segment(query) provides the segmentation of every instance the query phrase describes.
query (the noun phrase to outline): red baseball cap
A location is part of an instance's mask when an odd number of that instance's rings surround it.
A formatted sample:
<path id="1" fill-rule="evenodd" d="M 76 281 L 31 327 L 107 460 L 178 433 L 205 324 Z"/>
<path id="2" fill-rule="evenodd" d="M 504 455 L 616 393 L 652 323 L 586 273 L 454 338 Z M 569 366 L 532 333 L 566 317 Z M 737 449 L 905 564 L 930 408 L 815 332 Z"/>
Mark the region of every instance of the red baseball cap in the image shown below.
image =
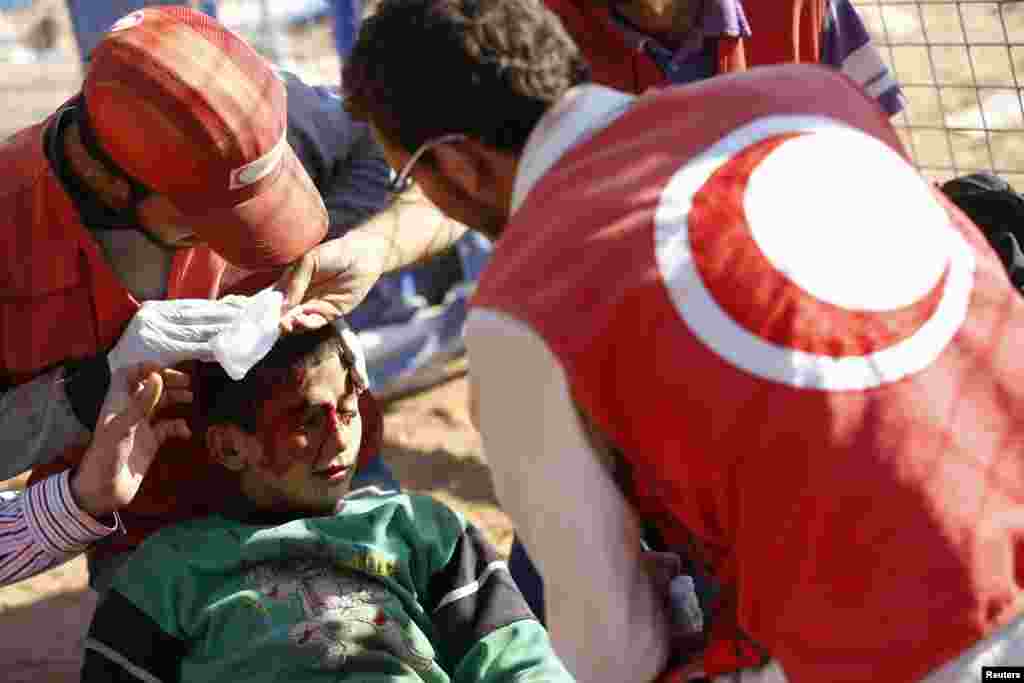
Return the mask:
<path id="1" fill-rule="evenodd" d="M 258 269 L 288 264 L 321 241 L 327 233 L 328 217 L 321 197 L 287 142 L 287 99 L 285 85 L 272 66 L 241 38 L 209 16 L 186 7 L 154 7 L 133 12 L 119 19 L 93 51 L 82 90 L 90 129 L 103 152 L 127 174 L 162 196 L 185 214 L 196 235 L 227 260 L 243 268 Z"/>

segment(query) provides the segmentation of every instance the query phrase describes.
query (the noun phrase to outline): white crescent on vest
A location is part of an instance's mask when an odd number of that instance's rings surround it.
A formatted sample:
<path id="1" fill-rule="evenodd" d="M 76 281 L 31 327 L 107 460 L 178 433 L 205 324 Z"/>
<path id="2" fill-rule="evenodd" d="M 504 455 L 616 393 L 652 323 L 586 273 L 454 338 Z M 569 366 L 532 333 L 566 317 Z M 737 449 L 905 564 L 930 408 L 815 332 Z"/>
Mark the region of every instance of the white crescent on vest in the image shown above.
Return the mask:
<path id="1" fill-rule="evenodd" d="M 657 266 L 676 310 L 696 337 L 719 357 L 750 374 L 793 387 L 831 391 L 864 390 L 900 380 L 927 367 L 942 353 L 964 321 L 974 281 L 975 257 L 920 174 L 888 146 L 869 135 L 828 118 L 812 116 L 764 116 L 736 130 L 681 167 L 663 189 L 655 216 Z"/>

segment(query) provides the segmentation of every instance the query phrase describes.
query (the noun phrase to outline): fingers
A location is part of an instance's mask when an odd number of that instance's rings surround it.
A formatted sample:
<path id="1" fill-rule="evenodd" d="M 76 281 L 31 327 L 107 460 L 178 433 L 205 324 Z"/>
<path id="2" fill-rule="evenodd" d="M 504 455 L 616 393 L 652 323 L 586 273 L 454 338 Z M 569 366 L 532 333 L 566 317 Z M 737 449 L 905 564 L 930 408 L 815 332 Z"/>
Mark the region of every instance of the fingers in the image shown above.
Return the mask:
<path id="1" fill-rule="evenodd" d="M 191 439 L 192 433 L 184 419 L 162 420 L 152 425 L 152 431 L 158 446 L 162 446 L 167 440 L 174 438 L 183 439 Z"/>
<path id="2" fill-rule="evenodd" d="M 191 385 L 191 376 L 187 373 L 168 368 L 159 371 L 163 379 L 165 388 L 169 390 L 188 389 Z"/>
<path id="3" fill-rule="evenodd" d="M 165 389 L 162 400 L 164 400 L 160 407 L 162 408 L 172 404 L 186 404 L 194 402 L 194 393 L 190 390 Z"/>
<path id="4" fill-rule="evenodd" d="M 187 373 L 169 368 L 162 368 L 155 363 L 148 362 L 139 365 L 128 373 L 126 388 L 130 394 L 151 374 L 156 373 L 162 378 L 163 388 L 156 410 L 160 410 L 172 404 L 191 403 L 194 399 L 194 395 L 191 389 L 191 376 Z"/>
<path id="5" fill-rule="evenodd" d="M 327 302 L 320 300 L 305 302 L 298 306 L 293 308 L 283 315 L 280 322 L 281 333 L 289 334 L 295 332 L 309 331 L 321 328 L 336 318 L 340 315 L 336 307 Z"/>
<path id="6" fill-rule="evenodd" d="M 302 303 L 297 309 L 303 313 L 309 315 L 315 314 L 320 316 L 329 321 L 339 317 L 341 313 L 335 304 L 327 300 L 321 299 L 314 299 Z"/>
<path id="7" fill-rule="evenodd" d="M 116 437 L 121 434 L 125 434 L 134 427 L 151 416 L 160 400 L 163 392 L 163 381 L 161 375 L 157 372 L 151 372 L 140 382 L 136 382 L 129 391 L 131 395 L 125 407 L 114 414 L 108 419 L 101 418 L 102 429 Z"/>
<path id="8" fill-rule="evenodd" d="M 147 361 L 128 368 L 124 374 L 124 388 L 133 395 L 139 384 L 145 381 L 153 373 L 162 374 L 163 368 L 155 362 Z"/>
<path id="9" fill-rule="evenodd" d="M 171 369 L 165 369 L 160 372 L 164 385 L 164 391 L 159 408 L 161 409 L 173 404 L 181 404 L 192 403 L 194 399 L 194 395 L 191 389 L 191 379 L 190 374 Z"/>
<path id="10" fill-rule="evenodd" d="M 133 403 L 136 403 L 142 408 L 142 418 L 149 418 L 154 412 L 162 397 L 164 388 L 162 375 L 158 372 L 150 372 L 134 390 L 133 397 Z"/>
<path id="11" fill-rule="evenodd" d="M 288 328 L 281 328 L 288 333 L 311 331 L 326 326 L 330 322 L 325 318 L 317 314 L 304 314 L 300 313 L 290 317 L 291 323 Z"/>
<path id="12" fill-rule="evenodd" d="M 318 246 L 304 255 L 287 268 L 285 272 L 273 287 L 284 294 L 283 310 L 287 310 L 301 303 L 312 280 L 318 268 Z"/>

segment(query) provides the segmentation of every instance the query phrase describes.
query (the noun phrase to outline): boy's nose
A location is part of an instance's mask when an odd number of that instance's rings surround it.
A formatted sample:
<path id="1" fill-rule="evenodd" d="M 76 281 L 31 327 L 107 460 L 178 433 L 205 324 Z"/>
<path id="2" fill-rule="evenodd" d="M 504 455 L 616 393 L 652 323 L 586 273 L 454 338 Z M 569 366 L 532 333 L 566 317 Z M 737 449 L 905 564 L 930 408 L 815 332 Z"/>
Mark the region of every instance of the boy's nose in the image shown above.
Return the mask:
<path id="1" fill-rule="evenodd" d="M 324 407 L 326 414 L 326 421 L 328 432 L 328 438 L 331 439 L 336 446 L 338 452 L 345 452 L 348 448 L 348 430 L 344 424 L 336 407 L 328 405 Z"/>

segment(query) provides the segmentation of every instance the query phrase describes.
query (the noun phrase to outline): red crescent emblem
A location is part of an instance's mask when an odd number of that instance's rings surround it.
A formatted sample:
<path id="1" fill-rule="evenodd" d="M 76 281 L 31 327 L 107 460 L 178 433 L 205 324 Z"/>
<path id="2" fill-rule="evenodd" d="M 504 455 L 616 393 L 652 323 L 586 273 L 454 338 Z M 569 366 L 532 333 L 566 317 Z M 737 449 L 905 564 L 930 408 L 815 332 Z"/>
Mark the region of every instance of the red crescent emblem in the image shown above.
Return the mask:
<path id="1" fill-rule="evenodd" d="M 921 176 L 893 150 L 864 132 L 824 117 L 773 116 L 760 119 L 730 133 L 678 169 L 662 190 L 655 216 L 655 249 L 659 271 L 678 314 L 698 339 L 727 362 L 756 376 L 793 386 L 834 391 L 873 388 L 920 371 L 936 359 L 965 320 L 973 284 L 974 256 Z"/>
<path id="2" fill-rule="evenodd" d="M 860 356 L 886 348 L 909 337 L 933 316 L 940 300 L 946 278 L 945 273 L 924 299 L 893 311 L 859 311 L 846 309 L 815 297 L 777 269 L 765 256 L 751 232 L 743 201 L 751 175 L 762 161 L 783 144 L 806 133 L 791 133 L 771 137 L 754 144 L 733 157 L 715 172 L 694 197 L 689 222 L 689 232 L 695 263 L 702 279 L 716 301 L 733 320 L 757 336 L 780 346 L 833 357 Z M 792 224 L 781 229 L 820 229 L 824 227 Z M 870 270 L 865 267 L 864 278 L 872 277 Z"/>

